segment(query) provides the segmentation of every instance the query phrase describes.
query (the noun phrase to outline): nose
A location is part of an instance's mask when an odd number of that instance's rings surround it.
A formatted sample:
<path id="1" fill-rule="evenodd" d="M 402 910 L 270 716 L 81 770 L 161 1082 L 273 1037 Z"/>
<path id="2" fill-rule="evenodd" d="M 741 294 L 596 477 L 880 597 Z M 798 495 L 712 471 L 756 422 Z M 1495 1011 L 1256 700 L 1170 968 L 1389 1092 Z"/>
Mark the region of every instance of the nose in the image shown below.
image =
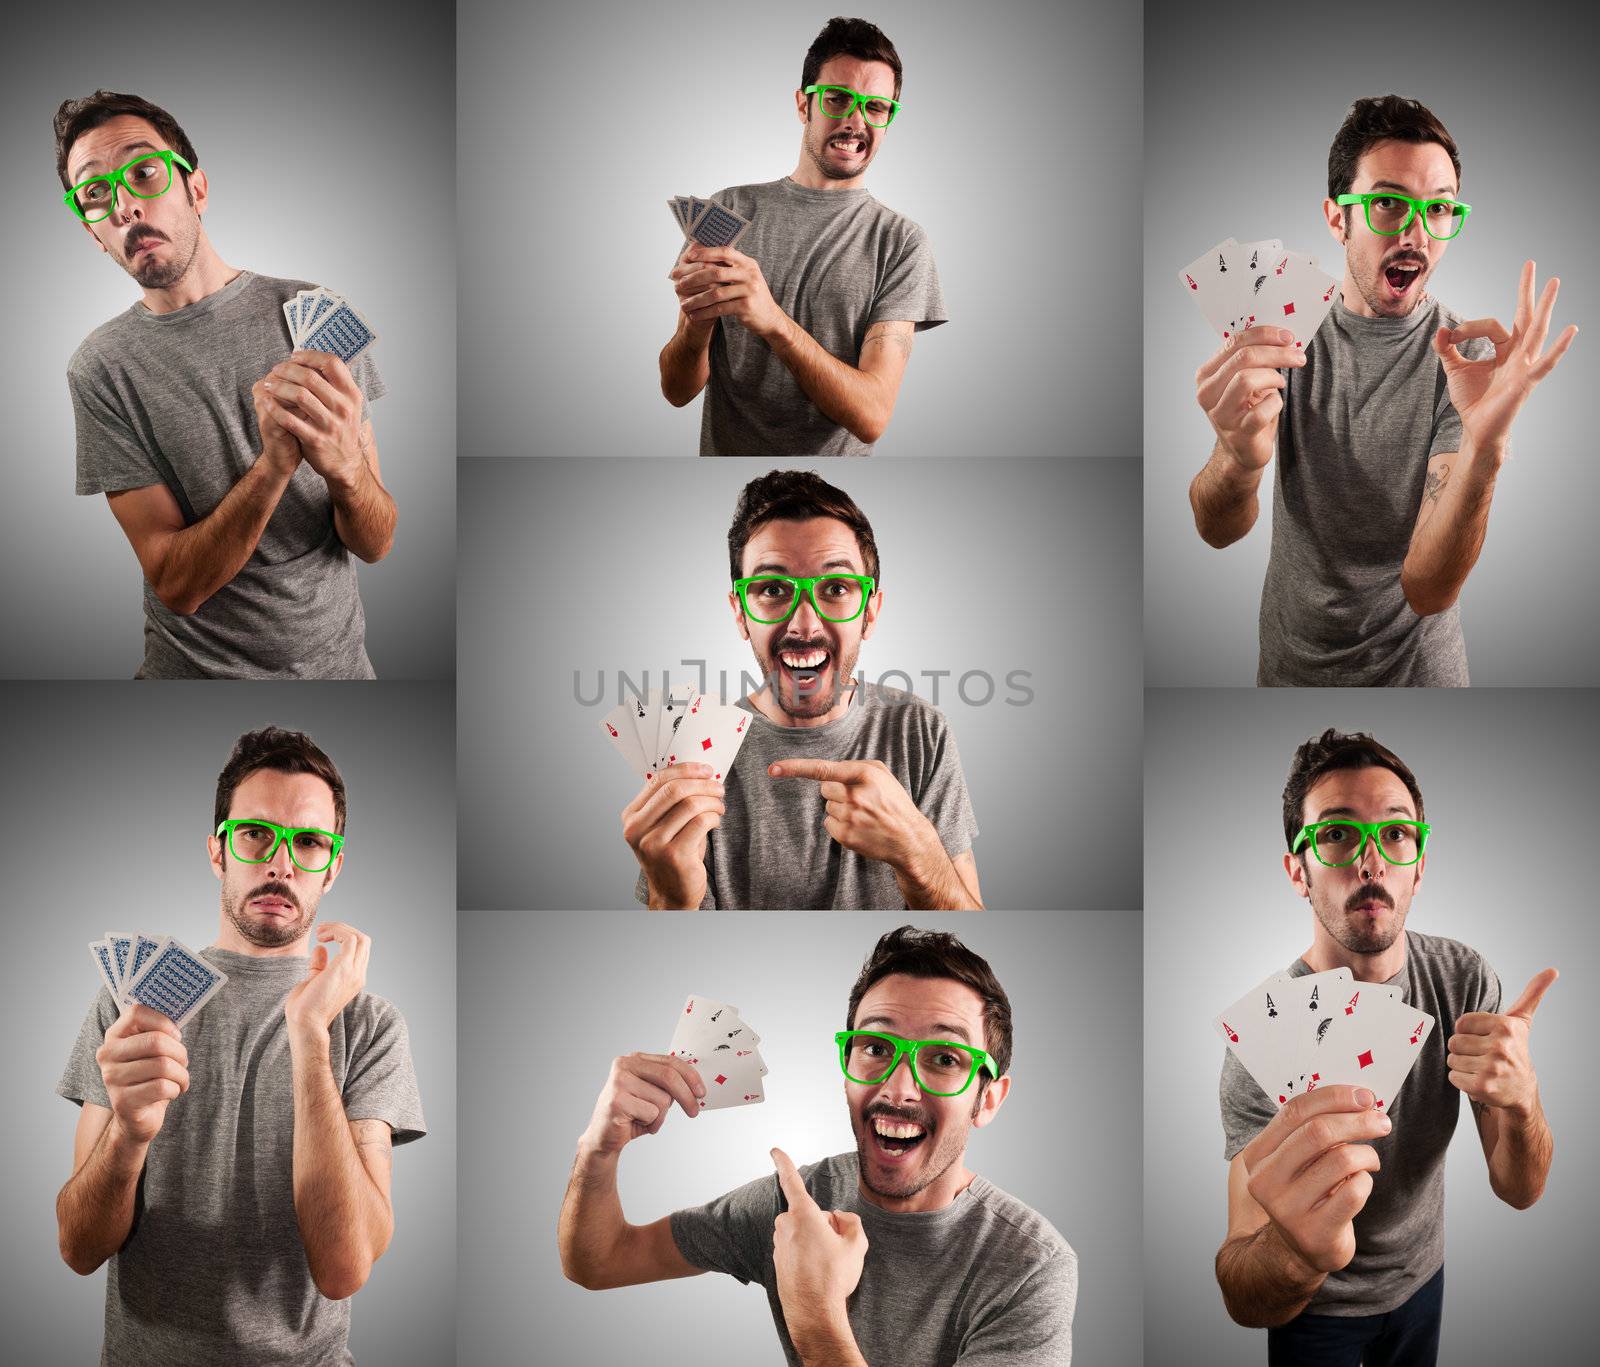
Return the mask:
<path id="1" fill-rule="evenodd" d="M 890 1105 L 908 1106 L 919 1104 L 922 1099 L 922 1093 L 915 1080 L 909 1057 L 902 1058 L 891 1074 L 880 1086 L 880 1096 Z"/>
<path id="2" fill-rule="evenodd" d="M 810 594 L 802 596 L 788 625 L 794 634 L 808 637 L 820 629 L 821 619 L 811 604 Z"/>
<path id="3" fill-rule="evenodd" d="M 114 198 L 114 207 L 110 218 L 120 226 L 125 224 L 133 219 L 142 217 L 142 206 L 140 200 L 124 186 L 119 184 L 113 187 Z"/>
<path id="4" fill-rule="evenodd" d="M 1364 882 L 1368 882 L 1382 879 L 1385 862 L 1379 850 L 1376 836 L 1369 836 L 1358 861 L 1359 874 Z"/>
<path id="5" fill-rule="evenodd" d="M 1426 255 L 1430 239 L 1426 233 L 1421 213 L 1416 213 L 1405 227 L 1397 239 L 1401 245 L 1412 248 Z"/>
<path id="6" fill-rule="evenodd" d="M 269 875 L 284 879 L 292 878 L 293 873 L 293 865 L 289 855 L 289 847 L 287 841 L 280 841 L 267 862 L 263 867 Z"/>

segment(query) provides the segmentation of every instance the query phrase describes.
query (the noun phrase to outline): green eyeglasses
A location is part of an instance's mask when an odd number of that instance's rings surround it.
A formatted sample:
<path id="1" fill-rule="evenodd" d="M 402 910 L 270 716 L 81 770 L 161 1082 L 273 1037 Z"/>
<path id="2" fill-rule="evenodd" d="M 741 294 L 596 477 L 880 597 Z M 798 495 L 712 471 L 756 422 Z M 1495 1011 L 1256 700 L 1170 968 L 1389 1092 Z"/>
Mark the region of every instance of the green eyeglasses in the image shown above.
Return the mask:
<path id="1" fill-rule="evenodd" d="M 1374 233 L 1391 236 L 1398 235 L 1420 214 L 1425 231 L 1436 240 L 1449 240 L 1460 233 L 1472 206 L 1449 199 L 1414 199 L 1388 191 L 1339 195 L 1335 203 L 1342 206 L 1362 203 L 1368 228 Z"/>
<path id="2" fill-rule="evenodd" d="M 1368 839 L 1374 841 L 1383 858 L 1392 865 L 1407 866 L 1417 863 L 1424 852 L 1431 826 L 1427 823 L 1409 820 L 1366 823 L 1342 819 L 1334 819 L 1306 825 L 1294 841 L 1291 852 L 1297 854 L 1308 841 L 1318 862 L 1328 867 L 1346 867 L 1362 857 Z"/>
<path id="3" fill-rule="evenodd" d="M 242 863 L 262 864 L 270 861 L 281 843 L 287 847 L 291 861 L 305 873 L 325 872 L 342 849 L 345 836 L 315 828 L 293 828 L 258 819 L 228 819 L 218 825 L 216 834 L 220 839 L 226 833 L 228 849 Z"/>
<path id="4" fill-rule="evenodd" d="M 820 618 L 834 623 L 849 622 L 860 616 L 875 587 L 874 577 L 862 575 L 833 575 L 802 578 L 774 575 L 736 579 L 733 584 L 745 613 L 751 620 L 767 625 L 785 623 L 793 615 L 802 599 L 807 599 Z"/>
<path id="5" fill-rule="evenodd" d="M 192 174 L 194 168 L 178 153 L 163 149 L 143 154 L 107 175 L 90 178 L 69 190 L 63 198 L 79 219 L 87 223 L 102 221 L 110 215 L 116 205 L 116 190 L 119 185 L 135 198 L 152 199 L 164 195 L 171 186 L 173 162 Z"/>
<path id="6" fill-rule="evenodd" d="M 847 118 L 856 108 L 861 109 L 864 120 L 869 126 L 883 128 L 893 122 L 901 107 L 899 101 L 879 96 L 866 96 L 845 86 L 812 84 L 802 90 L 805 95 L 817 94 L 819 107 L 826 116 L 835 119 Z"/>
<path id="7" fill-rule="evenodd" d="M 840 1050 L 840 1064 L 846 1078 L 858 1084 L 871 1085 L 884 1081 L 905 1057 L 908 1061 L 913 1079 L 920 1091 L 937 1096 L 956 1096 L 967 1090 L 980 1067 L 998 1080 L 999 1070 L 986 1051 L 971 1045 L 941 1040 L 910 1040 L 887 1033 L 871 1031 L 841 1031 L 834 1036 Z"/>

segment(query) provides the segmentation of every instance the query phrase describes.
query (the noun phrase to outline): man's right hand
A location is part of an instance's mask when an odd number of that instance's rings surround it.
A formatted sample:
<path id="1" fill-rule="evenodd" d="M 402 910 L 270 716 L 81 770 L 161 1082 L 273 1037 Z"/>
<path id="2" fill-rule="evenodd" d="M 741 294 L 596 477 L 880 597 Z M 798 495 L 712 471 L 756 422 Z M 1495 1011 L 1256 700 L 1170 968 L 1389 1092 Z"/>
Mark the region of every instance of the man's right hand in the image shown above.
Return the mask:
<path id="1" fill-rule="evenodd" d="M 292 473 L 303 457 L 297 439 L 277 422 L 267 401 L 269 396 L 265 386 L 271 372 L 252 386 L 252 400 L 262 441 L 261 455 L 286 472 Z"/>
<path id="2" fill-rule="evenodd" d="M 580 1147 L 599 1154 L 616 1154 L 632 1140 L 644 1134 L 655 1134 L 660 1130 L 674 1101 L 691 1117 L 698 1115 L 706 1086 L 694 1068 L 685 1061 L 668 1055 L 637 1052 L 615 1059 L 588 1126 L 580 1141 Z"/>
<path id="3" fill-rule="evenodd" d="M 1373 1094 L 1365 1089 L 1332 1084 L 1291 1100 L 1241 1152 L 1251 1197 L 1264 1209 L 1285 1245 L 1313 1270 L 1326 1273 L 1345 1268 L 1357 1250 L 1352 1220 L 1363 1209 L 1372 1189 L 1372 1176 L 1381 1163 L 1370 1142 L 1391 1131 L 1389 1117 L 1373 1109 Z"/>
<path id="4" fill-rule="evenodd" d="M 1307 358 L 1288 330 L 1264 326 L 1247 329 L 1227 342 L 1196 371 L 1197 400 L 1207 416 L 1223 449 L 1246 471 L 1261 470 L 1271 461 L 1287 380 L 1278 369 L 1304 367 Z"/>
<path id="5" fill-rule="evenodd" d="M 107 1031 L 96 1054 L 112 1112 L 112 1123 L 133 1142 L 148 1144 L 162 1128 L 169 1102 L 189 1089 L 188 1056 L 177 1027 L 167 1016 L 139 1004 L 127 1009 Z"/>
<path id="6" fill-rule="evenodd" d="M 697 909 L 705 895 L 707 880 L 705 862 L 709 833 L 719 825 L 724 811 L 724 784 L 712 778 L 712 767 L 702 764 L 676 764 L 660 771 L 621 812 L 622 832 L 644 872 L 655 904 L 657 897 L 669 908 Z"/>

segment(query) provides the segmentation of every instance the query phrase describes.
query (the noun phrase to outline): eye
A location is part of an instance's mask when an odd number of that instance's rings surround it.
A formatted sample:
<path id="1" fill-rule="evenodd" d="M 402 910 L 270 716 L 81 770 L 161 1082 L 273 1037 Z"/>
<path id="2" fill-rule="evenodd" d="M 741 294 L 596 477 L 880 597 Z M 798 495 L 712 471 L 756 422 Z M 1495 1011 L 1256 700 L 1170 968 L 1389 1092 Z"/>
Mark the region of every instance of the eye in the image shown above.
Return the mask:
<path id="1" fill-rule="evenodd" d="M 1321 830 L 1319 837 L 1324 844 L 1345 842 L 1352 837 L 1349 828 L 1341 826 L 1327 826 Z"/>
<path id="2" fill-rule="evenodd" d="M 866 102 L 866 111 L 874 117 L 880 118 L 885 116 L 889 113 L 891 106 L 890 102 L 879 99 L 873 99 Z"/>
<path id="3" fill-rule="evenodd" d="M 250 840 L 263 840 L 269 838 L 272 833 L 268 828 L 258 825 L 241 825 L 236 828 L 238 834 Z"/>

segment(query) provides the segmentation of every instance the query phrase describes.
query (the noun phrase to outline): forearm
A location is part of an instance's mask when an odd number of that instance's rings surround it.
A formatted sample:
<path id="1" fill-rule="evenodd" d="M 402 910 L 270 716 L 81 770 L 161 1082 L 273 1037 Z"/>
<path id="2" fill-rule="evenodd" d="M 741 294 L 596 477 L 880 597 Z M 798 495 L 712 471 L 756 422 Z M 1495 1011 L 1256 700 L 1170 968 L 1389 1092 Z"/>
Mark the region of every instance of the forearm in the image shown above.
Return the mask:
<path id="1" fill-rule="evenodd" d="M 1495 484 L 1505 457 L 1505 447 L 1478 449 L 1468 441 L 1458 455 L 1429 472 L 1416 527 L 1402 568 L 1401 579 L 1407 601 L 1418 615 L 1436 614 L 1452 606 L 1482 550 Z"/>
<path id="2" fill-rule="evenodd" d="M 1229 1316 L 1237 1323 L 1248 1328 L 1277 1327 L 1299 1315 L 1328 1275 L 1309 1266 L 1283 1242 L 1270 1222 L 1251 1234 L 1228 1238 L 1216 1256 L 1216 1276 Z"/>
<path id="3" fill-rule="evenodd" d="M 58 1194 L 57 1204 L 59 1248 L 64 1262 L 81 1276 L 92 1273 L 125 1243 L 133 1222 L 137 1186 L 149 1145 L 125 1138 L 114 1116 L 84 1162 Z"/>
<path id="4" fill-rule="evenodd" d="M 841 1306 L 832 1313 L 815 1317 L 785 1314 L 785 1322 L 796 1351 L 805 1367 L 869 1367 L 859 1348 L 849 1324 L 845 1307 Z"/>
<path id="5" fill-rule="evenodd" d="M 1525 1115 L 1502 1108 L 1493 1112 L 1497 1128 L 1496 1141 L 1489 1158 L 1491 1188 L 1501 1200 L 1519 1210 L 1532 1206 L 1543 1193 L 1553 1157 L 1553 1138 L 1539 1099 L 1536 1093 L 1531 1108 Z"/>
<path id="6" fill-rule="evenodd" d="M 190 615 L 221 588 L 233 580 L 252 555 L 293 474 L 295 466 L 262 453 L 209 514 L 192 525 L 164 535 L 153 565 L 146 565 L 147 575 L 160 601 L 179 615 Z"/>
<path id="7" fill-rule="evenodd" d="M 701 393 L 709 379 L 709 350 L 716 323 L 693 324 L 680 311 L 678 328 L 661 352 L 659 360 L 662 393 L 674 407 L 683 407 Z"/>
<path id="8" fill-rule="evenodd" d="M 392 547 L 397 517 L 396 504 L 376 474 L 364 459 L 360 469 L 348 483 L 329 486 L 333 500 L 335 529 L 342 543 L 355 555 L 366 563 L 374 563 L 384 558 Z"/>
<path id="9" fill-rule="evenodd" d="M 895 868 L 896 880 L 908 910 L 983 910 L 982 903 L 965 884 L 931 822 L 921 850 L 901 868 Z"/>
<path id="10" fill-rule="evenodd" d="M 1191 483 L 1189 494 L 1196 527 L 1203 540 L 1215 548 L 1223 548 L 1243 538 L 1253 526 L 1259 514 L 1258 489 L 1265 469 L 1247 469 L 1241 465 L 1218 440 L 1206 464 Z"/>
<path id="11" fill-rule="evenodd" d="M 859 441 L 869 445 L 876 442 L 887 428 L 894 406 L 894 393 L 876 376 L 835 358 L 790 318 L 783 314 L 781 325 L 764 339 L 817 408 L 828 418 L 849 430 Z"/>
<path id="12" fill-rule="evenodd" d="M 363 1286 L 375 1261 L 385 1251 L 392 1233 L 392 1211 L 361 1159 L 330 1065 L 328 1035 L 290 1030 L 294 1120 L 293 1143 L 293 1196 L 296 1214 L 311 1273 L 320 1292 L 331 1299 L 344 1299 Z"/>
<path id="13" fill-rule="evenodd" d="M 558 1247 L 563 1273 L 570 1280 L 588 1289 L 603 1289 L 615 1283 L 608 1277 L 611 1254 L 630 1229 L 619 1199 L 616 1177 L 619 1154 L 599 1154 L 580 1144 L 558 1220 Z"/>

